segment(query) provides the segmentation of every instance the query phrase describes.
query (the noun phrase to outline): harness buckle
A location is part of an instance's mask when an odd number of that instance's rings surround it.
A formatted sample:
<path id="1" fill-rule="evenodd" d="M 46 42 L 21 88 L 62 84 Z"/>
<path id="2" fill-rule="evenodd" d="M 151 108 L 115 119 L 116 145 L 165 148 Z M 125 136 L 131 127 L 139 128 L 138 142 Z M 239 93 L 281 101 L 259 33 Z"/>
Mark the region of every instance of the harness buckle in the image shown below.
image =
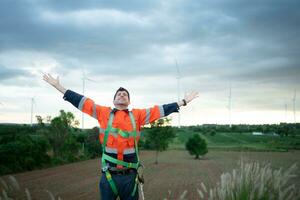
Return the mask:
<path id="1" fill-rule="evenodd" d="M 105 172 L 108 170 L 108 166 L 104 166 L 106 167 L 102 167 L 102 171 Z"/>
<path id="2" fill-rule="evenodd" d="M 139 183 L 144 184 L 145 182 L 144 175 L 143 177 L 144 169 L 145 168 L 143 164 L 140 163 L 138 168 L 137 171 L 137 179 Z"/>

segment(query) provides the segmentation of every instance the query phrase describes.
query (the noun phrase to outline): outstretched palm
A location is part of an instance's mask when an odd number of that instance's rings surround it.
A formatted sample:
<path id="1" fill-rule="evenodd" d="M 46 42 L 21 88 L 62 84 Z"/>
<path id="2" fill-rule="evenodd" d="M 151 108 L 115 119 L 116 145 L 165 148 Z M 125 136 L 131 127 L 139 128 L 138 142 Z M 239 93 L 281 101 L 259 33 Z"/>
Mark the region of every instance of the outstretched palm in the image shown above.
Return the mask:
<path id="1" fill-rule="evenodd" d="M 186 94 L 184 99 L 185 99 L 187 103 L 191 102 L 192 100 L 198 97 L 199 97 L 199 92 L 193 92 L 189 94 Z"/>
<path id="2" fill-rule="evenodd" d="M 43 76 L 43 80 L 44 80 L 53 86 L 55 86 L 59 85 L 59 79 L 58 75 L 56 79 L 54 78 L 48 73 L 49 74 L 44 74 Z"/>

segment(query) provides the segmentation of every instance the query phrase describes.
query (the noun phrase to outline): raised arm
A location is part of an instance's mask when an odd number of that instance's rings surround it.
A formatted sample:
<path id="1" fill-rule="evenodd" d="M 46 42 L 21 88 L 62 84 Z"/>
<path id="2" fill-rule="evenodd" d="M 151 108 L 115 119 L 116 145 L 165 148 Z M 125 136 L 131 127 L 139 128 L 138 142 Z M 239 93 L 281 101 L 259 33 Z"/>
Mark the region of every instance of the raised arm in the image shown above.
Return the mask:
<path id="1" fill-rule="evenodd" d="M 49 74 L 44 74 L 43 79 L 44 80 L 55 88 L 59 91 L 64 94 L 63 99 L 69 102 L 81 111 L 99 120 L 103 119 L 107 117 L 103 114 L 98 114 L 101 113 L 107 113 L 110 108 L 104 106 L 96 105 L 94 101 L 91 99 L 68 89 L 68 90 L 63 87 L 60 83 L 59 81 L 59 77 L 55 78 L 54 78 Z"/>
<path id="2" fill-rule="evenodd" d="M 44 74 L 43 76 L 43 80 L 44 80 L 55 88 L 62 93 L 65 94 L 66 90 L 60 83 L 59 81 L 59 77 L 58 75 L 56 79 L 54 78 L 48 73 L 49 74 Z"/>
<path id="3" fill-rule="evenodd" d="M 147 109 L 138 109 L 134 112 L 138 112 L 139 114 L 139 116 L 140 124 L 143 125 L 150 123 L 160 118 L 167 116 L 172 113 L 175 112 L 179 112 L 179 107 L 184 106 L 185 106 L 193 100 L 193 99 L 197 98 L 199 93 L 197 92 L 193 92 L 189 94 L 186 94 L 184 98 L 184 99 L 178 102 L 171 103 L 162 105 L 157 105 Z"/>

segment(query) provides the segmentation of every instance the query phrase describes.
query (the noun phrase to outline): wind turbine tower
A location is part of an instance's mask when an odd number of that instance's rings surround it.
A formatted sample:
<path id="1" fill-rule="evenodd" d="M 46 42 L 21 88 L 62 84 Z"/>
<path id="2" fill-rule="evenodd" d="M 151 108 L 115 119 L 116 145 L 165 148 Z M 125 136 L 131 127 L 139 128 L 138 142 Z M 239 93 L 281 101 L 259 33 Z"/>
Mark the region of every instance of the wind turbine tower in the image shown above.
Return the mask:
<path id="1" fill-rule="evenodd" d="M 93 82 L 95 81 L 91 79 L 86 76 L 85 70 L 86 69 L 82 68 L 82 94 L 84 97 L 85 91 L 85 82 L 86 80 L 90 81 L 94 81 Z M 84 114 L 82 111 L 82 130 L 84 127 Z"/>
<path id="2" fill-rule="evenodd" d="M 231 129 L 232 124 L 231 120 L 232 114 L 232 96 L 231 91 L 231 87 L 230 85 L 229 92 L 229 97 L 227 98 L 229 98 L 228 102 L 229 116 L 229 126 Z"/>
<path id="3" fill-rule="evenodd" d="M 294 91 L 293 103 L 293 107 L 294 119 L 294 123 L 296 123 L 296 88 Z"/>
<path id="4" fill-rule="evenodd" d="M 287 123 L 287 103 L 285 103 L 285 123 Z"/>
<path id="5" fill-rule="evenodd" d="M 176 78 L 177 80 L 177 88 L 178 102 L 180 101 L 180 77 L 181 79 L 179 68 L 177 61 L 178 60 L 175 60 L 176 64 L 177 74 Z M 181 127 L 180 118 L 180 111 L 178 114 L 178 125 L 179 129 Z"/>
<path id="6" fill-rule="evenodd" d="M 35 100 L 33 96 L 31 99 L 30 97 L 31 103 L 31 127 L 33 124 L 33 107 L 35 103 Z"/>

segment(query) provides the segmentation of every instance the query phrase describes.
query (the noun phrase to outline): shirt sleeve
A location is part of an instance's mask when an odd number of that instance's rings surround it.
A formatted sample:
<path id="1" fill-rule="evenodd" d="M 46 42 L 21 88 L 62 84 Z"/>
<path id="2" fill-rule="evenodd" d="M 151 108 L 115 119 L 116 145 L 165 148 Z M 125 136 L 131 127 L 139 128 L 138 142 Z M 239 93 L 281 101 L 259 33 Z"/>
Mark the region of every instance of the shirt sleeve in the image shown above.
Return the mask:
<path id="1" fill-rule="evenodd" d="M 163 109 L 164 109 L 165 116 L 167 116 L 172 113 L 175 112 L 179 112 L 179 107 L 177 103 L 175 101 L 174 103 L 166 104 L 163 105 Z"/>
<path id="2" fill-rule="evenodd" d="M 65 100 L 69 102 L 74 106 L 77 108 L 78 108 L 78 106 L 81 100 L 84 96 L 77 93 L 71 90 L 67 90 L 64 95 L 63 98 Z"/>
<path id="3" fill-rule="evenodd" d="M 71 90 L 67 90 L 64 95 L 63 98 L 65 100 L 69 102 L 81 111 L 89 115 L 98 120 L 102 120 L 98 118 L 100 117 L 101 118 L 105 118 L 107 114 L 109 111 L 109 107 L 101 106 L 98 105 L 91 99 L 75 92 Z"/>
<path id="4" fill-rule="evenodd" d="M 156 120 L 169 115 L 170 114 L 174 112 L 178 112 L 179 111 L 179 107 L 177 103 L 175 102 L 173 103 L 161 105 L 156 105 L 150 108 L 144 109 L 140 109 L 139 112 L 139 121 L 141 125 L 145 125 L 153 122 Z"/>

